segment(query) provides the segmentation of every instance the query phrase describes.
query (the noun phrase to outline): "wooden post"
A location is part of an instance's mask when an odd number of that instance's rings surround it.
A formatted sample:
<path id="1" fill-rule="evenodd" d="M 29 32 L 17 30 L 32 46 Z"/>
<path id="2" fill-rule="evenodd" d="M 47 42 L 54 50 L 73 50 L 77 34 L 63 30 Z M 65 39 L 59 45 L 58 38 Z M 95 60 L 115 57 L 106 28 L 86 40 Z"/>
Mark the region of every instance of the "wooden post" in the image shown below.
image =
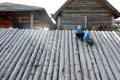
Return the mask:
<path id="1" fill-rule="evenodd" d="M 34 22 L 34 16 L 33 12 L 31 12 L 30 17 L 30 28 L 33 28 Z"/>
<path id="2" fill-rule="evenodd" d="M 114 20 L 114 16 L 112 16 L 112 25 L 116 24 L 115 23 Z"/>
<path id="3" fill-rule="evenodd" d="M 20 20 L 23 24 L 23 16 L 21 16 Z"/>
<path id="4" fill-rule="evenodd" d="M 87 16 L 85 16 L 85 22 L 84 25 L 85 23 L 84 27 L 87 28 Z"/>
<path id="5" fill-rule="evenodd" d="M 60 29 L 61 21 L 61 17 L 59 15 L 58 17 L 57 28 Z"/>

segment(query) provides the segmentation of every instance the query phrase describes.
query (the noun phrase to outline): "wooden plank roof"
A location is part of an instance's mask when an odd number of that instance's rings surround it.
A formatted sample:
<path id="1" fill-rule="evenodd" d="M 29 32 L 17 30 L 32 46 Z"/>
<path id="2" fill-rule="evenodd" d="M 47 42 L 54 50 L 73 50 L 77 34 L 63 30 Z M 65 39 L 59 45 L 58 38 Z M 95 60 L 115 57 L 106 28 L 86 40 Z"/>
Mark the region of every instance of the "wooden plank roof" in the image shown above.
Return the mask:
<path id="1" fill-rule="evenodd" d="M 32 6 L 19 4 L 12 3 L 8 2 L 3 2 L 5 3 L 0 3 L 0 12 L 3 11 L 25 11 L 38 10 L 44 10 L 44 8 L 40 7 Z"/>
<path id="2" fill-rule="evenodd" d="M 73 30 L 52 30 L 44 31 L 46 30 L 24 29 L 0 29 L 0 80 L 65 80 L 63 79 L 70 80 L 119 80 L 120 78 L 120 32 L 108 31 L 91 31 L 92 39 L 93 37 L 94 42 L 93 46 L 86 46 L 84 42 L 82 42 L 78 39 L 76 39 L 75 31 Z"/>
<path id="3" fill-rule="evenodd" d="M 120 17 L 120 12 L 116 9 L 106 0 L 95 0 L 101 2 L 102 2 L 102 3 L 106 8 L 110 10 L 112 16 L 113 14 L 115 17 L 116 18 Z M 67 6 L 74 1 L 76 0 L 67 0 L 54 14 L 53 17 L 55 20 L 60 13 L 61 16 L 61 11 Z"/>

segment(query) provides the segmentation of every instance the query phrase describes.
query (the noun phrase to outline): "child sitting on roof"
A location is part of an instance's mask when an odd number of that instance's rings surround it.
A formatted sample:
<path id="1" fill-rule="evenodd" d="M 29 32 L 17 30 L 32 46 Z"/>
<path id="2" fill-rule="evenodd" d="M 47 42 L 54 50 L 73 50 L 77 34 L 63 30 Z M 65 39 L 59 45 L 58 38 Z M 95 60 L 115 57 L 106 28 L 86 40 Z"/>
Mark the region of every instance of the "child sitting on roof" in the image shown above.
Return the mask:
<path id="1" fill-rule="evenodd" d="M 80 24 L 79 26 L 78 24 L 78 29 L 76 31 L 76 36 L 82 41 L 83 40 L 84 32 L 81 28 Z"/>
<path id="2" fill-rule="evenodd" d="M 89 32 L 89 29 L 86 29 L 84 39 L 84 41 L 88 44 L 92 45 L 93 43 L 93 41 Z"/>

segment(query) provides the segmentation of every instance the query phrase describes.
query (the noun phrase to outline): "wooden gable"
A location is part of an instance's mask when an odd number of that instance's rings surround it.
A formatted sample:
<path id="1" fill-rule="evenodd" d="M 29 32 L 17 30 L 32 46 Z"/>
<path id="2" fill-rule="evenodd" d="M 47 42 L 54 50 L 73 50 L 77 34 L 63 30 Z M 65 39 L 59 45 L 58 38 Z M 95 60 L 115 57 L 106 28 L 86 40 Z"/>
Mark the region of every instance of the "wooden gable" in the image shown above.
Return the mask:
<path id="1" fill-rule="evenodd" d="M 88 27 L 102 25 L 110 25 L 112 24 L 114 19 L 120 16 L 120 13 L 111 5 L 105 0 L 68 0 L 54 15 L 54 17 L 57 23 L 58 28 L 67 29 L 75 29 L 77 25 L 81 25 L 85 27 Z"/>

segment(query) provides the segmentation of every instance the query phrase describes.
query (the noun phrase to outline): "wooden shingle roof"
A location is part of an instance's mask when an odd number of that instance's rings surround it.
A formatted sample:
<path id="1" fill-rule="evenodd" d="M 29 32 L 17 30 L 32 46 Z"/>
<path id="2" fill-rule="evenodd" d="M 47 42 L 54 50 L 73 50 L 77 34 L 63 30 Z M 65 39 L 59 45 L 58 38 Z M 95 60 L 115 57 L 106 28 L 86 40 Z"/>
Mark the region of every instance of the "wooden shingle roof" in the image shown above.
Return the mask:
<path id="1" fill-rule="evenodd" d="M 19 4 L 12 3 L 6 2 L 2 3 L 0 3 L 0 12 L 3 11 L 23 11 L 36 10 L 44 10 L 44 8 L 40 7 L 32 6 Z"/>
<path id="2" fill-rule="evenodd" d="M 78 39 L 76 39 L 75 31 L 73 30 L 51 30 L 47 31 L 43 30 L 27 29 L 0 29 L 0 80 L 52 80 L 59 80 L 63 79 L 72 80 L 119 80 L 120 78 L 120 32 L 108 31 L 91 31 L 92 39 L 93 37 L 94 42 L 93 46 L 86 46 L 84 42 L 82 42 Z"/>

